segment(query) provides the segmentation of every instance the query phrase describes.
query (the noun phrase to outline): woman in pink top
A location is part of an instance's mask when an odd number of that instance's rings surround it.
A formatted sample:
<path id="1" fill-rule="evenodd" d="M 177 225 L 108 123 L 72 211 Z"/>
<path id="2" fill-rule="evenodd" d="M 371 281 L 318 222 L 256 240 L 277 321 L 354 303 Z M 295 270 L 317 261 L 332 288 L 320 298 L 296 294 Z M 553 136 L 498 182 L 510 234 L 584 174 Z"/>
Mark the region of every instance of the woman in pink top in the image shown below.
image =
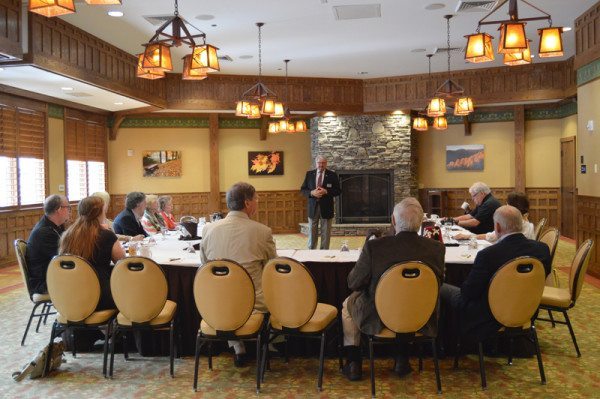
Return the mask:
<path id="1" fill-rule="evenodd" d="M 177 224 L 172 214 L 173 205 L 171 196 L 165 195 L 167 196 L 160 196 L 158 200 L 159 204 L 160 212 L 165 224 L 165 227 L 170 230 L 174 230 L 176 228 Z"/>

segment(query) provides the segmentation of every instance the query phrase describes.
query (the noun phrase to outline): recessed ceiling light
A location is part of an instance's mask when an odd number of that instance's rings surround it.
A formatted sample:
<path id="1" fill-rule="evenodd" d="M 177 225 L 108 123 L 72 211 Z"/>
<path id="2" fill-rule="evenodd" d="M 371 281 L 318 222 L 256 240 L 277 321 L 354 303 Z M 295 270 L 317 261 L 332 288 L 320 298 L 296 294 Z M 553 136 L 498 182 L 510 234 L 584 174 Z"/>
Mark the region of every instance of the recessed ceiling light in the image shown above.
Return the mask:
<path id="1" fill-rule="evenodd" d="M 114 102 L 114 105 L 123 105 L 123 102 Z"/>
<path id="2" fill-rule="evenodd" d="M 112 11 L 108 11 L 107 14 L 112 17 L 122 17 L 124 15 L 122 11 L 110 10 Z"/>
<path id="3" fill-rule="evenodd" d="M 436 10 L 440 9 L 445 8 L 445 4 L 439 3 L 433 3 L 423 7 L 427 10 Z"/>
<path id="4" fill-rule="evenodd" d="M 424 48 L 416 48 L 411 50 L 411 53 L 419 53 L 424 52 L 427 50 Z"/>
<path id="5" fill-rule="evenodd" d="M 61 87 L 61 90 L 66 91 L 72 91 L 75 89 L 72 87 Z"/>
<path id="6" fill-rule="evenodd" d="M 567 26 L 566 26 L 562 28 L 563 30 L 563 32 L 571 31 L 572 29 L 571 27 Z"/>
<path id="7" fill-rule="evenodd" d="M 217 27 L 217 24 L 211 24 L 211 27 Z"/>
<path id="8" fill-rule="evenodd" d="M 239 59 L 252 59 L 253 57 L 253 55 L 243 55 L 239 56 Z"/>
<path id="9" fill-rule="evenodd" d="M 195 19 L 206 21 L 214 19 L 215 17 L 214 15 L 204 14 L 194 17 L 197 18 Z"/>
<path id="10" fill-rule="evenodd" d="M 366 71 L 362 71 L 358 72 L 358 75 L 366 75 L 369 73 Z"/>

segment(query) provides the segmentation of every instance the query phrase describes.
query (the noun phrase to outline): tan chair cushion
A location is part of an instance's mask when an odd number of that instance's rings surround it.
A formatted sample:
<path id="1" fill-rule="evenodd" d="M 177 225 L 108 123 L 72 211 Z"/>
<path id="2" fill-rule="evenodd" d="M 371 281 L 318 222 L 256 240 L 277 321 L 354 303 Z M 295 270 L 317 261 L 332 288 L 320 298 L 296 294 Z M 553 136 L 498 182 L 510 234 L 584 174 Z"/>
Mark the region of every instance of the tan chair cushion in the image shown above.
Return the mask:
<path id="1" fill-rule="evenodd" d="M 89 316 L 80 323 L 89 325 L 102 324 L 106 323 L 109 320 L 117 313 L 117 309 L 110 309 L 106 310 L 102 310 L 94 312 Z M 62 324 L 66 324 L 68 322 L 67 318 L 59 313 L 57 316 L 57 321 Z"/>
<path id="2" fill-rule="evenodd" d="M 571 304 L 571 295 L 568 289 L 559 288 L 546 286 L 544 289 L 541 301 L 541 305 L 555 306 L 557 307 L 568 308 Z"/>
<path id="3" fill-rule="evenodd" d="M 148 324 L 153 326 L 166 324 L 170 322 L 173 318 L 175 314 L 177 308 L 177 304 L 171 300 L 167 300 L 163 308 L 157 316 L 149 321 Z M 117 316 L 117 321 L 119 325 L 126 326 L 132 326 L 132 321 L 128 319 L 120 312 Z"/>
<path id="4" fill-rule="evenodd" d="M 393 339 L 396 337 L 396 333 L 392 331 L 385 327 L 379 332 L 381 333 L 374 335 L 379 338 L 384 338 Z M 424 334 L 419 333 L 415 333 L 415 337 L 420 337 Z"/>
<path id="5" fill-rule="evenodd" d="M 34 303 L 37 303 L 46 301 L 50 301 L 50 295 L 48 294 L 42 294 L 34 293 L 32 299 Z"/>
<path id="6" fill-rule="evenodd" d="M 314 313 L 307 323 L 299 327 L 299 331 L 305 333 L 319 332 L 326 328 L 337 316 L 338 313 L 337 308 L 331 305 L 323 303 L 318 303 Z M 275 318 L 271 315 L 271 325 L 274 329 L 281 330 L 283 325 Z"/>
<path id="7" fill-rule="evenodd" d="M 247 322 L 235 331 L 235 336 L 246 336 L 254 334 L 259 330 L 264 320 L 265 314 L 261 313 L 253 313 L 247 321 Z M 211 336 L 216 336 L 216 330 L 212 327 L 207 324 L 203 319 L 200 325 L 200 330 L 203 334 Z"/>

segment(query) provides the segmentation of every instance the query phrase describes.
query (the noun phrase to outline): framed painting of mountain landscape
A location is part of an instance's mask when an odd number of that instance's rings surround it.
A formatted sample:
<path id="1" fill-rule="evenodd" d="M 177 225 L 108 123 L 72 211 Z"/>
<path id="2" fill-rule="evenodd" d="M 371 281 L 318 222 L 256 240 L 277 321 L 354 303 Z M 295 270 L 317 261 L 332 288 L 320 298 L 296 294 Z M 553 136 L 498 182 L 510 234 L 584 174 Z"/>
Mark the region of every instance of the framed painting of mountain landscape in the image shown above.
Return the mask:
<path id="1" fill-rule="evenodd" d="M 482 171 L 484 168 L 484 145 L 478 144 L 473 144 L 471 145 L 450 145 L 446 146 L 446 169 L 450 171 Z"/>

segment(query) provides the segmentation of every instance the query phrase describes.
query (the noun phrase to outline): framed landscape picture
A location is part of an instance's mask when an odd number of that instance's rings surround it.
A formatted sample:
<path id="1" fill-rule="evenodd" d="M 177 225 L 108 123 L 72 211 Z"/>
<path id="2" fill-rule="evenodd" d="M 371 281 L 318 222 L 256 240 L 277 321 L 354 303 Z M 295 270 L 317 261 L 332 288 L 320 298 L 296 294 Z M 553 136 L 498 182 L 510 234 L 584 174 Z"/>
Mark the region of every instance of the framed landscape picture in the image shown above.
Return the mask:
<path id="1" fill-rule="evenodd" d="M 452 145 L 446 146 L 446 166 L 447 170 L 478 171 L 484 170 L 484 145 L 476 144 L 471 145 Z"/>
<path id="2" fill-rule="evenodd" d="M 147 150 L 142 152 L 143 174 L 144 177 L 181 177 L 182 170 L 181 159 L 181 151 L 167 150 Z"/>
<path id="3" fill-rule="evenodd" d="M 248 174 L 251 176 L 267 175 L 268 176 L 278 176 L 284 174 L 284 155 L 282 151 L 248 151 Z"/>

